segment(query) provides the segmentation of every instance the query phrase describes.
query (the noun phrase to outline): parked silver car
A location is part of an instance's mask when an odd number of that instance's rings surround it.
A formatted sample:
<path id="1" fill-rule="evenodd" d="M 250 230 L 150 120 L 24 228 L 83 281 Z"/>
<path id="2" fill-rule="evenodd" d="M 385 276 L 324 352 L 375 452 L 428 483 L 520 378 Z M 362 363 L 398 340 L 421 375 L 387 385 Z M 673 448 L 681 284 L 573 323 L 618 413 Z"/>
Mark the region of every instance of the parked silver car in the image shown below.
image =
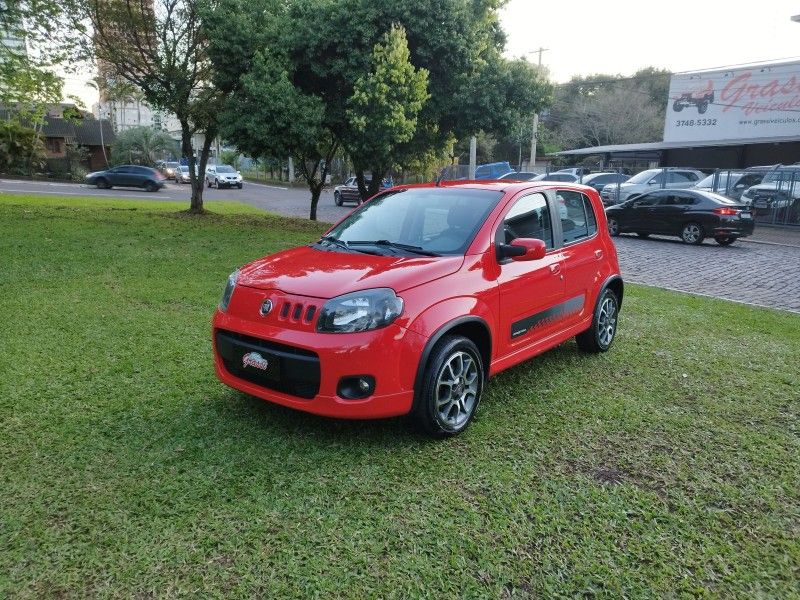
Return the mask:
<path id="1" fill-rule="evenodd" d="M 745 191 L 752 186 L 759 184 L 765 176 L 766 170 L 741 170 L 737 171 L 721 171 L 717 173 L 709 175 L 691 188 L 701 191 L 714 192 L 736 200 L 740 199 Z"/>
<path id="2" fill-rule="evenodd" d="M 787 207 L 794 204 L 800 197 L 800 164 L 790 166 L 778 166 L 765 174 L 761 183 L 750 187 L 741 195 L 741 202 L 757 209 L 766 209 Z"/>
<path id="3" fill-rule="evenodd" d="M 632 196 L 662 188 L 677 189 L 685 189 L 694 185 L 706 176 L 702 171 L 688 168 L 656 168 L 643 171 L 632 177 L 627 181 L 618 185 L 610 184 L 605 186 L 600 194 L 605 205 L 609 205 L 623 202 Z"/>

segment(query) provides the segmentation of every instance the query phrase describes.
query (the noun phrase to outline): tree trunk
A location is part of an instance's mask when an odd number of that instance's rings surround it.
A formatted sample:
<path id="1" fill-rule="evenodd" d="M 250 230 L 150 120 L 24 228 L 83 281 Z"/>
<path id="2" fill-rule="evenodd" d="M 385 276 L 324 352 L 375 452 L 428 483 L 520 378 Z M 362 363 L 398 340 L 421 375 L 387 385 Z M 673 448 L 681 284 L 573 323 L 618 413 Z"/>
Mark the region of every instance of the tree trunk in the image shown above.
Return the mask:
<path id="1" fill-rule="evenodd" d="M 318 204 L 321 194 L 323 186 L 322 182 L 308 186 L 310 187 L 311 195 L 310 220 L 315 221 L 317 220 L 317 208 Z"/>

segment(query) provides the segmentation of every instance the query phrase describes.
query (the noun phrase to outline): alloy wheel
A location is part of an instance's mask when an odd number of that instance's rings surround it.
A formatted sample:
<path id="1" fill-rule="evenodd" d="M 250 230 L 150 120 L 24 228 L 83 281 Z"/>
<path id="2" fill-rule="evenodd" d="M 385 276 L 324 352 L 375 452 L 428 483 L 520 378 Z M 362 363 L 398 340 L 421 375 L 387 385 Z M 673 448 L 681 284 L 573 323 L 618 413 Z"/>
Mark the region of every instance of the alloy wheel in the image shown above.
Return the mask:
<path id="1" fill-rule="evenodd" d="M 437 417 L 443 425 L 453 430 L 460 429 L 469 419 L 476 406 L 479 388 L 479 376 L 478 365 L 471 355 L 463 351 L 456 351 L 446 361 L 439 374 L 435 388 Z"/>
<path id="2" fill-rule="evenodd" d="M 607 295 L 602 301 L 598 315 L 597 326 L 598 340 L 602 346 L 607 347 L 612 343 L 615 334 L 617 319 L 617 308 L 616 303 L 613 297 Z"/>
<path id="3" fill-rule="evenodd" d="M 696 244 L 701 236 L 701 231 L 699 226 L 693 223 L 692 223 L 685 226 L 683 230 L 682 237 L 685 242 L 691 244 Z"/>

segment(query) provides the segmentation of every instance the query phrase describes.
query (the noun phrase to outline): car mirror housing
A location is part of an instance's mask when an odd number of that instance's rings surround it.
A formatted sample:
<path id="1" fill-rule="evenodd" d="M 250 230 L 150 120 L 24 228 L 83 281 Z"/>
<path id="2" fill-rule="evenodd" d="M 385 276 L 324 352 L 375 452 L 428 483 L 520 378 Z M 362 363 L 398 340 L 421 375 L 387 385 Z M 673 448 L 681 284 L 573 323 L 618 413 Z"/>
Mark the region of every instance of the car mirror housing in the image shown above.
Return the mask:
<path id="1" fill-rule="evenodd" d="M 512 240 L 510 244 L 500 244 L 498 247 L 498 258 L 503 259 L 510 258 L 515 261 L 529 261 L 541 259 L 546 255 L 546 246 L 543 240 L 532 238 L 519 238 Z"/>

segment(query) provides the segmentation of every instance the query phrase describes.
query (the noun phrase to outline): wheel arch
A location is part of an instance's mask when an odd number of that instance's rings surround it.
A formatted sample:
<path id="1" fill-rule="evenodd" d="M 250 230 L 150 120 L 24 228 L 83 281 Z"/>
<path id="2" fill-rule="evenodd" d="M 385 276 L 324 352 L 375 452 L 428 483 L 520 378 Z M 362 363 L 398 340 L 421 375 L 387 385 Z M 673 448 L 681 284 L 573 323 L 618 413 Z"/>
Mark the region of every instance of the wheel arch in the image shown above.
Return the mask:
<path id="1" fill-rule="evenodd" d="M 415 396 L 421 392 L 424 373 L 431 353 L 436 344 L 446 335 L 460 335 L 469 339 L 477 346 L 483 363 L 484 379 L 488 379 L 490 368 L 492 345 L 491 331 L 487 322 L 479 316 L 467 315 L 449 321 L 438 328 L 428 339 L 423 349 L 417 368 L 414 384 Z"/>
<path id="2" fill-rule="evenodd" d="M 624 284 L 620 275 L 613 275 L 606 280 L 603 285 L 598 296 L 599 297 L 607 288 L 614 292 L 617 297 L 618 303 L 618 309 L 621 309 L 623 303 L 624 289 Z"/>

